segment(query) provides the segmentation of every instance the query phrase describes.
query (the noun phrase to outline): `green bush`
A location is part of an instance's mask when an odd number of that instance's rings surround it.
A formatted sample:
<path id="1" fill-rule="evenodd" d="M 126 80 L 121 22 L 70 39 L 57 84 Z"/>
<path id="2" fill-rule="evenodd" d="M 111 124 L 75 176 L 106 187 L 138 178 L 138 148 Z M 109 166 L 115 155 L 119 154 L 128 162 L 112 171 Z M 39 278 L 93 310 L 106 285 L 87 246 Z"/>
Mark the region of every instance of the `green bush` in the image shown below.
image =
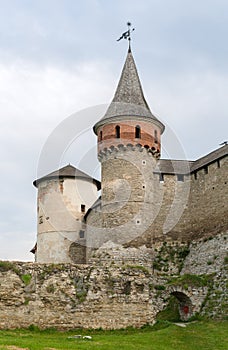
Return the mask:
<path id="1" fill-rule="evenodd" d="M 213 281 L 214 274 L 206 275 L 197 275 L 185 274 L 180 276 L 172 278 L 168 282 L 169 285 L 180 285 L 184 287 L 185 286 L 192 286 L 197 287 L 210 286 Z"/>
<path id="2" fill-rule="evenodd" d="M 163 321 L 176 322 L 180 321 L 180 318 L 178 306 L 178 300 L 173 296 L 171 296 L 167 305 L 165 309 L 158 313 L 156 319 L 160 321 L 162 320 Z"/>
<path id="3" fill-rule="evenodd" d="M 32 277 L 30 274 L 24 274 L 20 276 L 21 280 L 23 281 L 25 285 L 29 285 L 30 282 Z"/>
<path id="4" fill-rule="evenodd" d="M 3 272 L 12 271 L 19 275 L 19 271 L 17 267 L 16 267 L 14 263 L 7 261 L 0 261 L 0 272 Z"/>
<path id="5" fill-rule="evenodd" d="M 154 289 L 155 288 L 157 290 L 165 290 L 166 289 L 165 286 L 161 285 L 155 285 Z"/>

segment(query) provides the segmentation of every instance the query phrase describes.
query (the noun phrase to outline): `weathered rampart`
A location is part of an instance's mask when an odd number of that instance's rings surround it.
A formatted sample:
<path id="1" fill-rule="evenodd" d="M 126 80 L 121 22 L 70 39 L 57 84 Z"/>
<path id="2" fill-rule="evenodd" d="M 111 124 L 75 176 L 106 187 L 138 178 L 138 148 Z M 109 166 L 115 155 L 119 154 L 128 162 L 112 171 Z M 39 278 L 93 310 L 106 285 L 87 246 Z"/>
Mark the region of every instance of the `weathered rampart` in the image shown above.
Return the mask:
<path id="1" fill-rule="evenodd" d="M 148 262 L 146 267 L 129 260 L 134 255 L 131 248 L 126 248 L 129 258 L 128 264 L 122 261 L 123 248 L 110 250 L 105 256 L 104 251 L 94 257 L 93 265 L 46 264 L 0 261 L 0 329 L 26 327 L 32 324 L 42 328 L 54 327 L 59 329 L 92 328 L 102 328 L 106 329 L 119 328 L 130 326 L 139 327 L 147 323 L 151 324 L 155 322 L 157 313 L 167 306 L 170 295 L 175 296 L 178 301 L 181 318 L 186 320 L 197 312 L 214 317 L 222 318 L 226 315 L 227 295 L 226 269 L 227 265 L 226 251 L 227 247 L 227 235 L 222 234 L 188 246 L 182 246 L 163 244 L 156 250 L 144 252 L 148 257 Z"/>

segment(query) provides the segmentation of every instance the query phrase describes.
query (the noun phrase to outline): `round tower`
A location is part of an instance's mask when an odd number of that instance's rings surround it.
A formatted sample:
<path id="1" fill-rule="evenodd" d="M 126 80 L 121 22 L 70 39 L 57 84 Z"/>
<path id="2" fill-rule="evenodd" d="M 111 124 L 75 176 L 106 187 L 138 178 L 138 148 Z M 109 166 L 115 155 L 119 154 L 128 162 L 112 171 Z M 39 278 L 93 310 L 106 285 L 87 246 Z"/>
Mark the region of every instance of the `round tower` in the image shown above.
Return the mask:
<path id="1" fill-rule="evenodd" d="M 100 182 L 92 178 L 88 175 L 72 166 L 68 165 L 39 179 L 34 181 L 34 186 L 38 188 L 37 205 L 37 215 L 38 219 L 37 226 L 37 242 L 35 251 L 36 261 L 40 263 L 85 263 L 86 255 L 85 235 L 84 231 L 83 220 L 85 214 L 97 198 L 97 190 L 100 189 Z"/>
<path id="2" fill-rule="evenodd" d="M 95 124 L 94 131 L 98 138 L 98 158 L 101 163 L 101 180 L 102 186 L 101 209 L 100 219 L 93 223 L 89 220 L 90 224 L 95 226 L 99 222 L 100 228 L 91 230 L 88 236 L 88 245 L 97 247 L 106 241 L 111 240 L 123 244 L 128 242 L 143 234 L 158 212 L 158 202 L 162 197 L 158 195 L 159 179 L 153 172 L 155 167 L 160 156 L 161 144 L 161 135 L 164 130 L 164 126 L 152 113 L 145 99 L 131 50 L 129 49 L 127 56 L 117 88 L 114 97 L 103 118 Z"/>

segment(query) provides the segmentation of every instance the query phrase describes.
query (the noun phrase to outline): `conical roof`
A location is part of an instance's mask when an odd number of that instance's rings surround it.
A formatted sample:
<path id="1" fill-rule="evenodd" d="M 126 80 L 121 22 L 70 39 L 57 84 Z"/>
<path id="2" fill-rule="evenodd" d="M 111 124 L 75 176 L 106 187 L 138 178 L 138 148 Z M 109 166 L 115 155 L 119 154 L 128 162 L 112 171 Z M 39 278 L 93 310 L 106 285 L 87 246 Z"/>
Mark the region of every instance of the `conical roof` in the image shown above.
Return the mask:
<path id="1" fill-rule="evenodd" d="M 97 129 L 104 124 L 111 122 L 116 122 L 125 118 L 133 120 L 135 119 L 139 120 L 139 118 L 146 119 L 152 121 L 160 127 L 163 133 L 164 126 L 152 113 L 145 99 L 137 70 L 133 56 L 131 50 L 129 49 L 117 88 L 114 97 L 105 114 L 103 118 L 94 125 L 94 131 L 97 135 Z"/>
<path id="2" fill-rule="evenodd" d="M 44 181 L 47 180 L 57 178 L 61 179 L 66 178 L 79 178 L 84 179 L 91 182 L 92 181 L 97 185 L 98 191 L 101 187 L 100 182 L 82 171 L 69 164 L 69 165 L 63 167 L 44 176 L 34 181 L 33 184 L 36 188 L 39 183 Z"/>

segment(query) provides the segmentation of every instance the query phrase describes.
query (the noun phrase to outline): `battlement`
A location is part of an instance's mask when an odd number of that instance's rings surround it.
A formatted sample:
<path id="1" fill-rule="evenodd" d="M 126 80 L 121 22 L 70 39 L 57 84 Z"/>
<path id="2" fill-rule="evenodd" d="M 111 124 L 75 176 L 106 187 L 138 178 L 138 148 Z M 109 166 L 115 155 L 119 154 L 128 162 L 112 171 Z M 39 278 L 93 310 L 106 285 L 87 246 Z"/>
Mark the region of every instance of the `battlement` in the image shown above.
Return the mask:
<path id="1" fill-rule="evenodd" d="M 99 151 L 98 156 L 99 161 L 101 162 L 108 159 L 110 155 L 113 156 L 120 152 L 135 151 L 142 152 L 146 155 L 147 154 L 150 156 L 154 156 L 155 159 L 159 159 L 160 157 L 160 152 L 159 150 L 154 148 L 154 147 L 151 148 L 147 145 L 143 146 L 139 143 L 138 143 L 135 145 L 131 143 L 126 144 L 128 145 L 120 144 L 116 145 L 118 146 L 111 145 L 110 147 L 106 147 Z"/>

